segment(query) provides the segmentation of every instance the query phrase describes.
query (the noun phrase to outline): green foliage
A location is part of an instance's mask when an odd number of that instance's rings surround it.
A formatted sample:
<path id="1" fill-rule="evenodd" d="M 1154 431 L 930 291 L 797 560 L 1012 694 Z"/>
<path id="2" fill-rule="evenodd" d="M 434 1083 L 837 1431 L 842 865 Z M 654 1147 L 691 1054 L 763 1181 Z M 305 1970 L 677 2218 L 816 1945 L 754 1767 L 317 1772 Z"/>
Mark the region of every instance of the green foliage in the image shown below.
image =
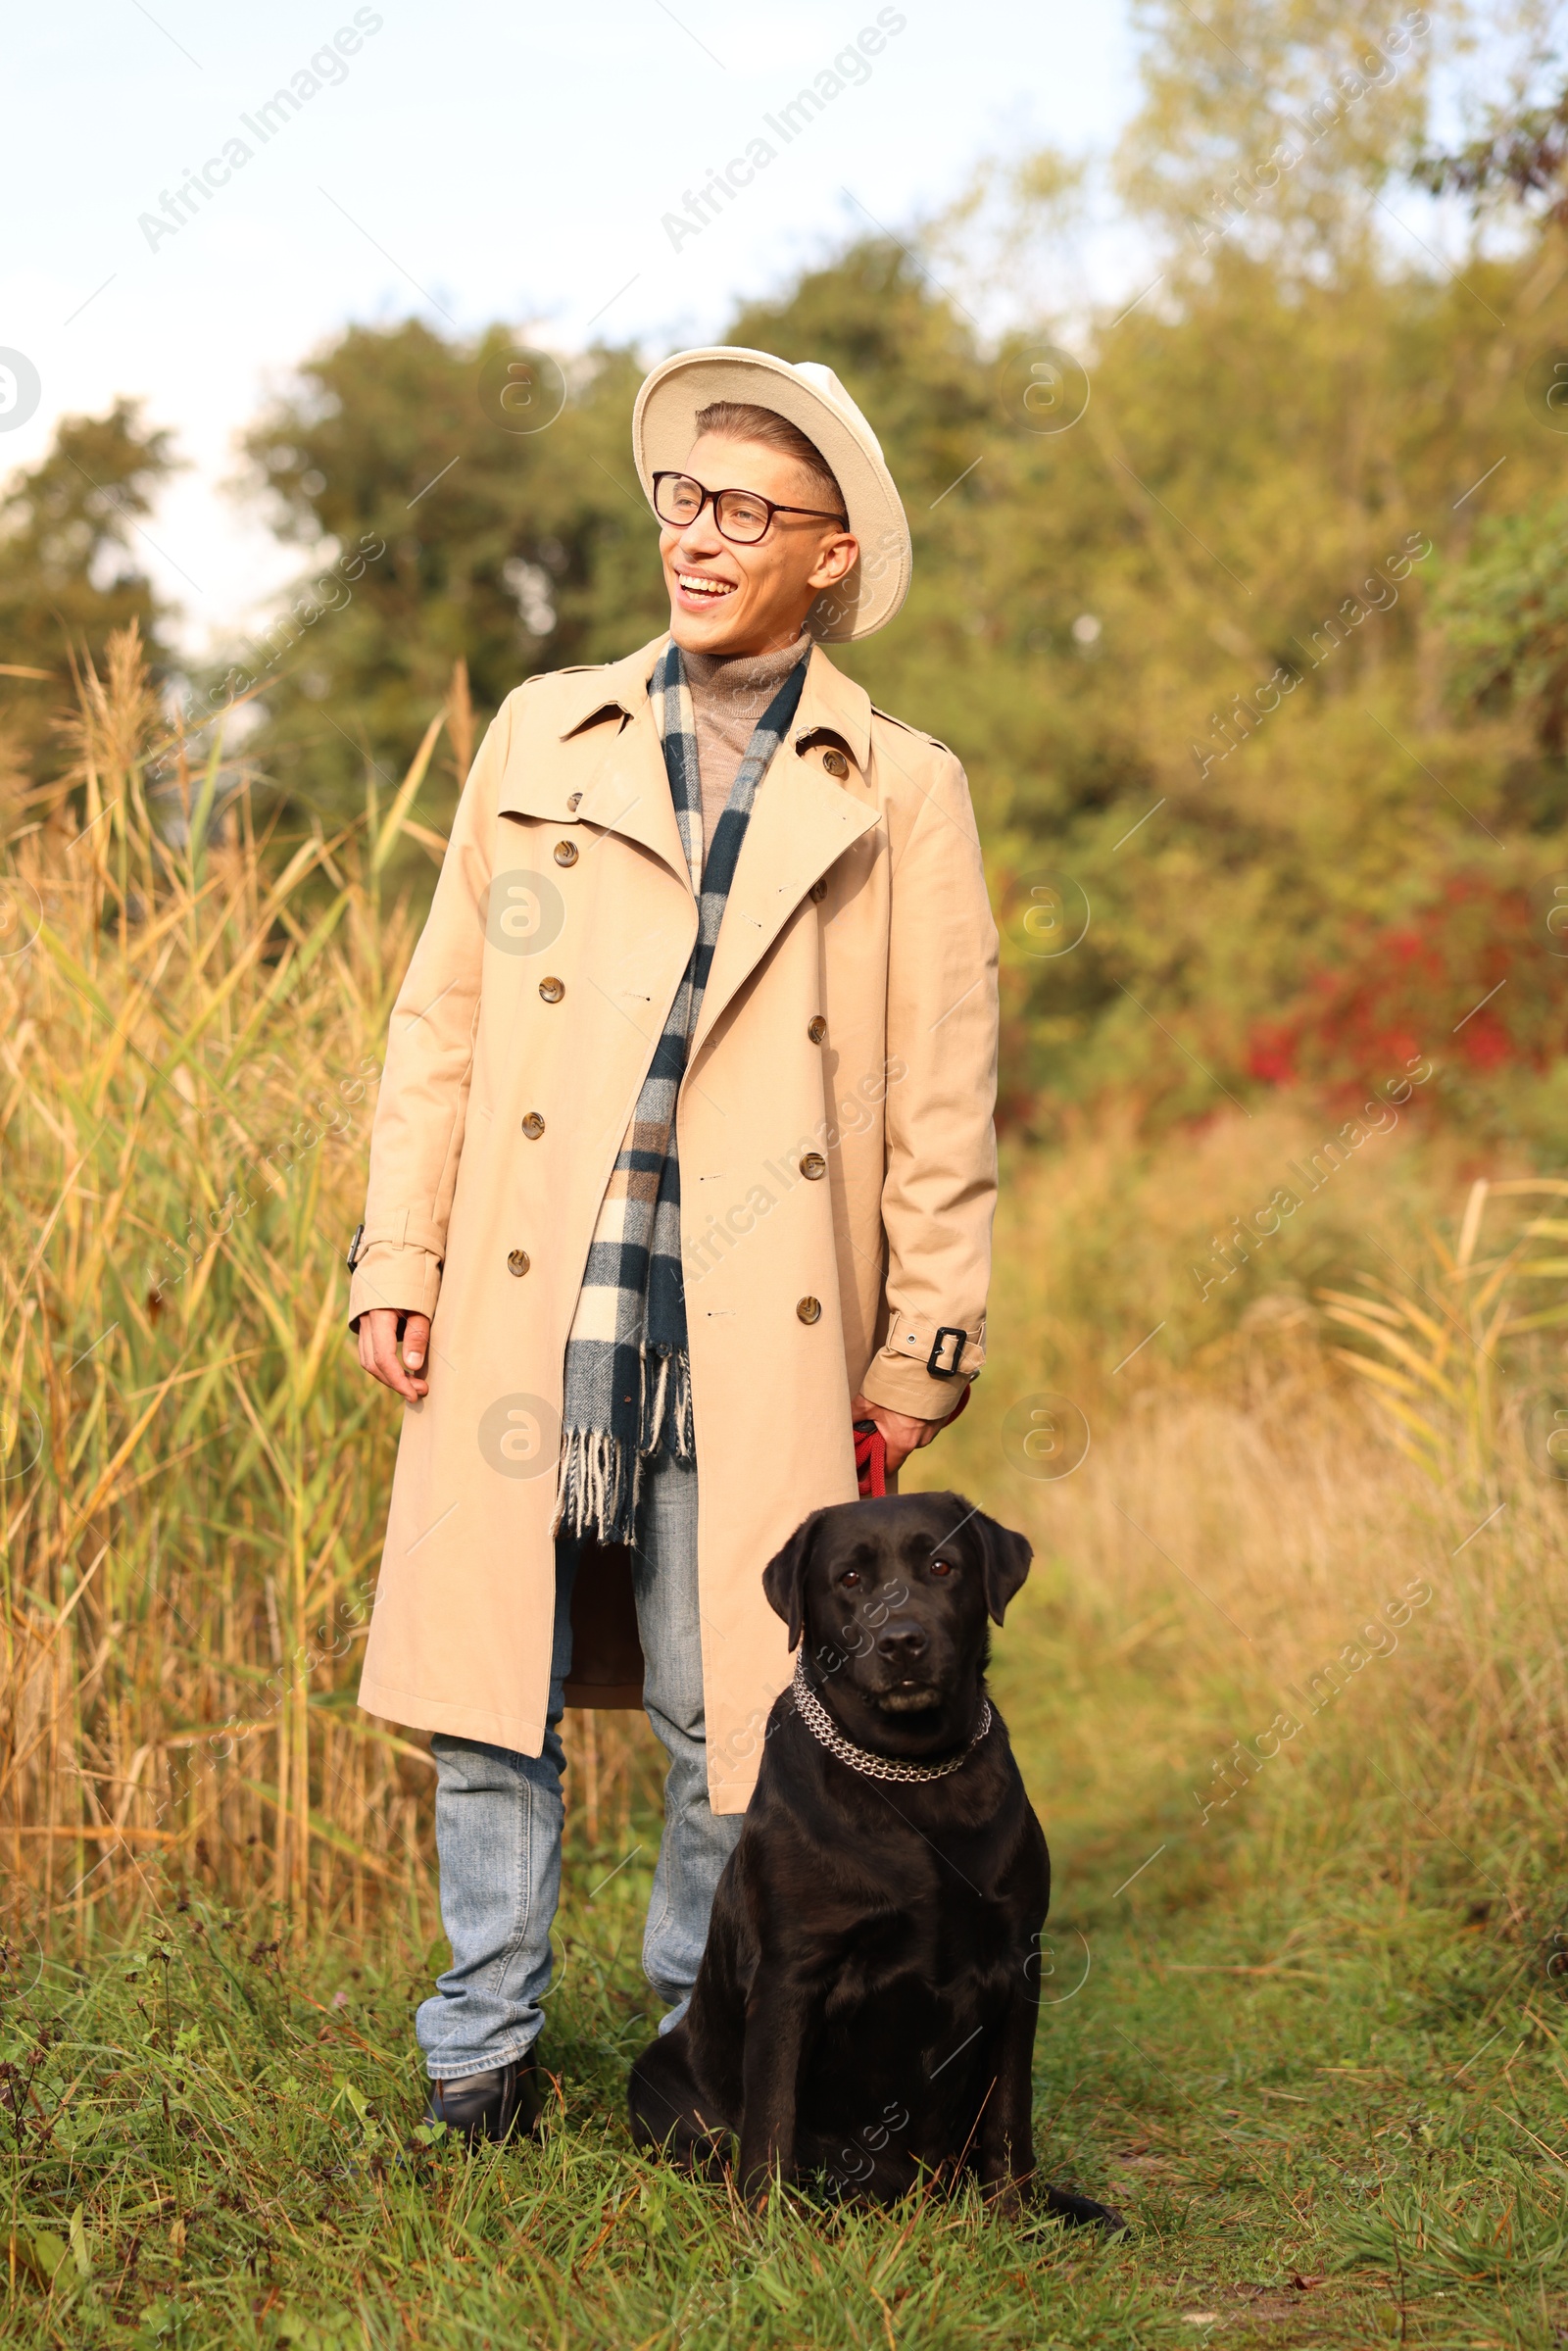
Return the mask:
<path id="1" fill-rule="evenodd" d="M 1455 567 L 1437 606 L 1454 657 L 1447 683 L 1460 708 L 1515 708 L 1530 721 L 1542 754 L 1559 759 L 1568 748 L 1568 500 L 1482 522 L 1465 561 Z"/>

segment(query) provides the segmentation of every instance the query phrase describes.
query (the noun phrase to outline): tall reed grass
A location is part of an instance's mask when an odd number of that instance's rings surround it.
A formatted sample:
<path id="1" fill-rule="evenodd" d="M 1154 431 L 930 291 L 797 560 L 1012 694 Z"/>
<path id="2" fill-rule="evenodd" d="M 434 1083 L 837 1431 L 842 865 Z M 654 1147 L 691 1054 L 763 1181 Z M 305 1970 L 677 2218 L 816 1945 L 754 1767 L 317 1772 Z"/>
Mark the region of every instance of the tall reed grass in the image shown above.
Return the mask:
<path id="1" fill-rule="evenodd" d="M 0 1641 L 0 1834 L 17 1904 L 70 1905 L 84 1932 L 103 1897 L 134 1890 L 157 1861 L 292 1905 L 348 1904 L 422 1883 L 422 1755 L 351 1704 L 387 1469 L 388 1415 L 344 1352 L 344 1249 L 362 1188 L 364 1144 L 388 1004 L 413 938 L 412 915 L 385 876 L 445 718 L 467 753 L 462 680 L 383 816 L 371 777 L 365 824 L 341 838 L 317 833 L 285 854 L 258 836 L 249 785 L 214 732 L 199 769 L 153 698 L 134 632 L 114 639 L 104 675 L 81 675 L 64 781 L 23 795 L 11 811 L 0 1004 L 4 1151 Z"/>

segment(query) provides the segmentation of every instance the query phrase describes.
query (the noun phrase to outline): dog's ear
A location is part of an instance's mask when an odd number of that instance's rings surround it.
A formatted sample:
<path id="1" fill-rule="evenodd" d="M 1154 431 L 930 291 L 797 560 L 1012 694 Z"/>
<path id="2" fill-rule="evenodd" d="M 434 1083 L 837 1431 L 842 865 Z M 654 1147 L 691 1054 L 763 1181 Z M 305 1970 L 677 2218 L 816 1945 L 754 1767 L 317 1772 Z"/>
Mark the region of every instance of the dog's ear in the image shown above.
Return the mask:
<path id="1" fill-rule="evenodd" d="M 770 1605 L 787 1624 L 791 1650 L 798 1645 L 803 1632 L 805 1580 L 815 1533 L 823 1511 L 817 1510 L 808 1515 L 784 1546 L 765 1566 L 762 1577 L 763 1592 Z"/>
<path id="2" fill-rule="evenodd" d="M 979 1543 L 985 1594 L 989 1613 L 1000 1627 L 1007 1605 L 1025 1581 L 1032 1559 L 1032 1545 L 1024 1536 L 1006 1529 L 988 1516 L 977 1512 L 970 1522 Z"/>

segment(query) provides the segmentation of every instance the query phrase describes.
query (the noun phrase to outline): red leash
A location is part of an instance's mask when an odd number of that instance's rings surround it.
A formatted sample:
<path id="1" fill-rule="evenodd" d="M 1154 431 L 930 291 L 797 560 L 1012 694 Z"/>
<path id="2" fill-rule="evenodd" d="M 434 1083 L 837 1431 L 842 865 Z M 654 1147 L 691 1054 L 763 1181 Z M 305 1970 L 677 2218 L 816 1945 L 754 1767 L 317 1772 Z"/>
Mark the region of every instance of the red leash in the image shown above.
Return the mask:
<path id="1" fill-rule="evenodd" d="M 886 1494 L 886 1441 L 873 1421 L 857 1421 L 854 1425 L 855 1452 L 859 1497 L 881 1498 Z"/>
<path id="2" fill-rule="evenodd" d="M 886 1440 L 873 1421 L 863 1420 L 854 1424 L 856 1465 L 860 1498 L 880 1498 L 886 1495 Z M 950 1425 L 966 1409 L 970 1396 L 970 1383 L 966 1383 L 957 1404 L 943 1425 Z"/>

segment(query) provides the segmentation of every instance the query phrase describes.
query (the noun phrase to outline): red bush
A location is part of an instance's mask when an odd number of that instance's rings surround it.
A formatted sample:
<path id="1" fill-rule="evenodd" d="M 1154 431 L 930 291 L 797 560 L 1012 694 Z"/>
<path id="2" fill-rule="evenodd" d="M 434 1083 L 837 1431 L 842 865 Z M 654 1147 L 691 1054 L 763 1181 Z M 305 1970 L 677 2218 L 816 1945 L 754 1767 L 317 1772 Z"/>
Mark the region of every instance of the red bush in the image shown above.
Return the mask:
<path id="1" fill-rule="evenodd" d="M 1249 1040 L 1248 1069 L 1252 1078 L 1273 1086 L 1299 1082 L 1357 1089 L 1401 1072 L 1407 1061 L 1423 1054 L 1488 1075 L 1514 1064 L 1541 1070 L 1568 1051 L 1568 960 L 1554 956 L 1525 894 L 1474 878 L 1456 877 L 1416 917 L 1350 936 L 1341 966 L 1315 972 L 1286 1018 L 1255 1023 Z"/>

